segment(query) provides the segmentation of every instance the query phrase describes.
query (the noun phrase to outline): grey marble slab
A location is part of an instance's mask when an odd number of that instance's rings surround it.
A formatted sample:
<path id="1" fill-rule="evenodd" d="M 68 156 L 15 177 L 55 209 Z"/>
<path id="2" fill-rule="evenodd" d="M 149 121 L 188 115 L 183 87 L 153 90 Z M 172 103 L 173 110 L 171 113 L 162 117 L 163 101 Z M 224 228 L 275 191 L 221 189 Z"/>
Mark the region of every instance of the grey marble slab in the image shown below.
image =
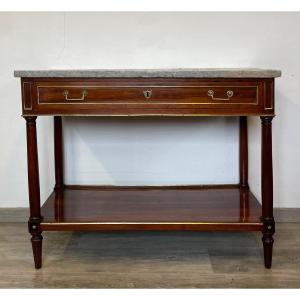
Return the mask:
<path id="1" fill-rule="evenodd" d="M 217 68 L 180 68 L 178 69 L 85 69 L 77 70 L 73 69 L 65 70 L 17 70 L 13 73 L 15 77 L 40 77 L 53 78 L 57 77 L 62 78 L 62 77 L 77 78 L 135 78 L 133 77 L 150 78 L 156 77 L 163 78 L 240 78 L 273 78 L 282 76 L 280 70 L 249 68 L 225 68 L 221 69 Z"/>

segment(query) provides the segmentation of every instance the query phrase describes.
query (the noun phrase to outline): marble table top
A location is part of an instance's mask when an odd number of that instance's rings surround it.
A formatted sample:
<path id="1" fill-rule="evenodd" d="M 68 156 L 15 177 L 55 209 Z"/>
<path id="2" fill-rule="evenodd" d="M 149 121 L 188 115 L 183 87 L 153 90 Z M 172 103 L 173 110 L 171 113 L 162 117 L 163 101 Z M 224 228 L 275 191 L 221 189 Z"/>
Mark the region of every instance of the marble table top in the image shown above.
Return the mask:
<path id="1" fill-rule="evenodd" d="M 62 77 L 75 78 L 133 78 L 137 77 L 144 78 L 151 78 L 155 77 L 162 78 L 273 78 L 282 76 L 280 70 L 249 68 L 177 68 L 175 69 L 79 69 L 77 70 L 73 69 L 33 70 L 18 70 L 14 71 L 14 77 L 40 77 L 53 78 L 57 77 L 62 78 Z"/>

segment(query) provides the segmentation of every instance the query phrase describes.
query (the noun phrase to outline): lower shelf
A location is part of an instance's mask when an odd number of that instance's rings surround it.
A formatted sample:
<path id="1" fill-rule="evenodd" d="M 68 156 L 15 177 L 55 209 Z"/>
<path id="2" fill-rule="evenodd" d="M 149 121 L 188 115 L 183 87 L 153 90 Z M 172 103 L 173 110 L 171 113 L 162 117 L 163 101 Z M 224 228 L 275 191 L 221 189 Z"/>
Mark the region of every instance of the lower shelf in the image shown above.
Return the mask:
<path id="1" fill-rule="evenodd" d="M 254 231 L 262 229 L 261 214 L 261 205 L 249 190 L 240 190 L 238 186 L 223 185 L 221 186 L 194 186 L 172 187 L 105 187 L 83 186 L 67 186 L 64 190 L 53 192 L 42 207 L 43 221 L 41 225 L 42 230 L 203 230 Z"/>

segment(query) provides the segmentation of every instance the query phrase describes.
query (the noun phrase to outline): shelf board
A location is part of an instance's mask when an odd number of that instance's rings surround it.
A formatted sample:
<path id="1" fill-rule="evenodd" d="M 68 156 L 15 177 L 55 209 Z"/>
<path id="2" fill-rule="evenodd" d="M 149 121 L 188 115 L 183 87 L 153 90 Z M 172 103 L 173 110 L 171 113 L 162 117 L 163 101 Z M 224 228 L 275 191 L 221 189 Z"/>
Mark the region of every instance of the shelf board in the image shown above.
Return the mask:
<path id="1" fill-rule="evenodd" d="M 191 186 L 169 187 L 121 187 L 105 186 L 101 187 L 91 186 L 68 186 L 63 190 L 52 193 L 42 207 L 43 221 L 41 225 L 42 230 L 238 230 L 262 230 L 261 213 L 261 205 L 249 190 L 240 190 L 238 186 L 232 185 L 219 185 L 217 186 Z"/>

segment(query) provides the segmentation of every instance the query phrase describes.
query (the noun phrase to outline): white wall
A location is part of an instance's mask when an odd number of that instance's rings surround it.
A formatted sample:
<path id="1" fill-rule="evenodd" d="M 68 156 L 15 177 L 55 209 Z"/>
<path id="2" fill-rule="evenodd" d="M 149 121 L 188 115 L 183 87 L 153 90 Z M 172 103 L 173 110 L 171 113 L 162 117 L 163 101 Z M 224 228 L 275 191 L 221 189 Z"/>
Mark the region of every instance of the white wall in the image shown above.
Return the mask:
<path id="1" fill-rule="evenodd" d="M 0 207 L 27 207 L 26 155 L 25 142 L 25 123 L 21 116 L 20 87 L 19 80 L 13 78 L 13 69 L 96 68 L 148 68 L 171 67 L 260 67 L 282 69 L 283 77 L 276 82 L 276 117 L 274 121 L 274 156 L 275 206 L 286 207 L 300 207 L 300 141 L 299 136 L 300 96 L 300 13 L 59 13 L 0 13 L 0 93 L 1 97 L 0 140 Z M 134 185 L 188 184 L 207 183 L 234 183 L 238 181 L 238 134 L 236 118 L 206 118 L 200 119 L 152 118 L 144 119 L 132 118 L 80 119 L 65 119 L 66 181 L 70 183 Z M 38 118 L 38 129 L 42 199 L 51 191 L 54 182 L 53 165 L 52 118 Z M 260 122 L 258 118 L 251 118 L 249 124 L 250 154 L 250 185 L 259 198 L 260 184 Z"/>

